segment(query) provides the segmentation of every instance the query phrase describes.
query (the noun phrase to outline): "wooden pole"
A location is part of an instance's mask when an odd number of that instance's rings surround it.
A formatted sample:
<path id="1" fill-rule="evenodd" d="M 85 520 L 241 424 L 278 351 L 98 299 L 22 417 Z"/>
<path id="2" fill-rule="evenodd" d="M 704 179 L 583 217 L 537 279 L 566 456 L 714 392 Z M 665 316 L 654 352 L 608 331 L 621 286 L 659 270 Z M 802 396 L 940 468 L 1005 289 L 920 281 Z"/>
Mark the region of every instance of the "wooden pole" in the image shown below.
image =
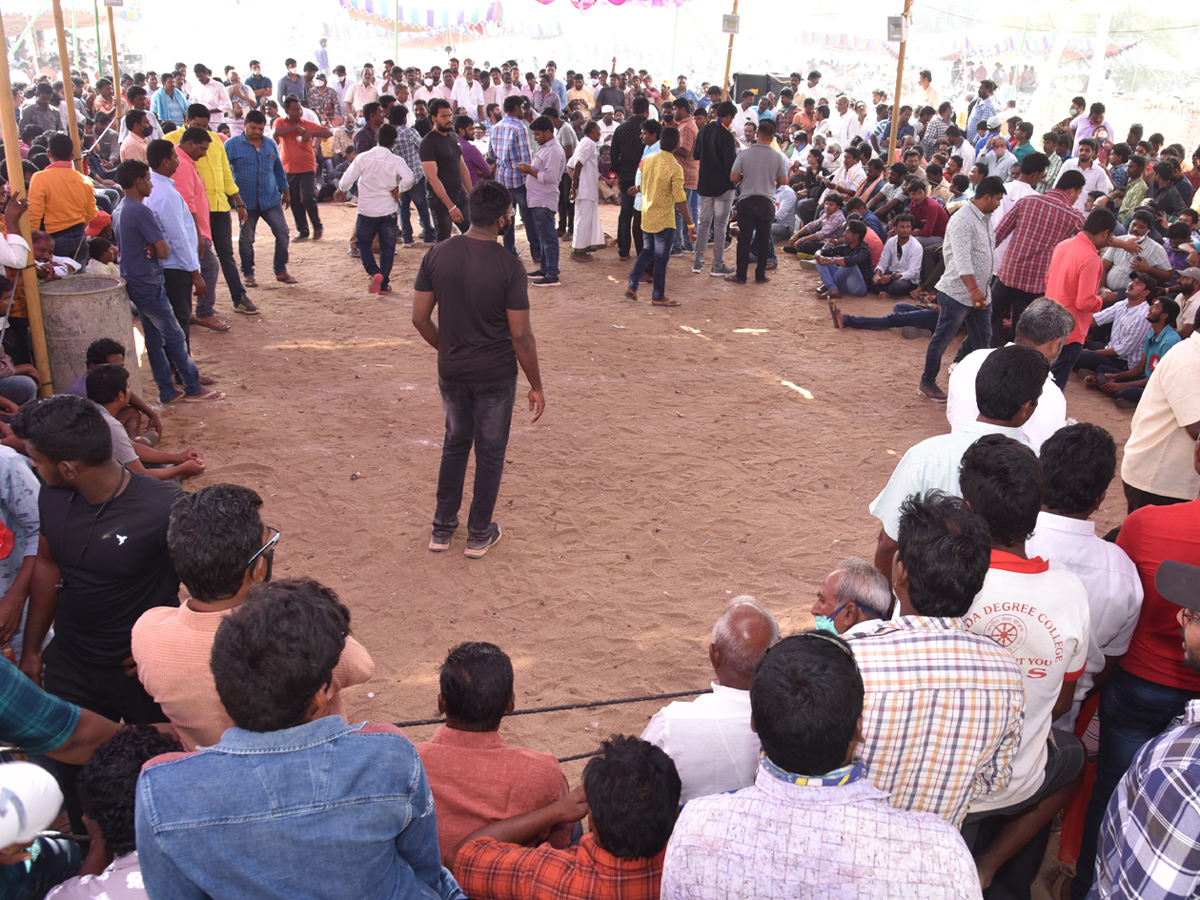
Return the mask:
<path id="1" fill-rule="evenodd" d="M 82 147 L 74 102 L 74 91 L 70 71 L 61 0 L 53 0 L 53 10 L 60 62 L 64 72 L 63 84 L 68 130 L 74 145 L 74 167 L 81 173 L 85 172 L 82 156 Z"/>
<path id="2" fill-rule="evenodd" d="M 8 66 L 3 64 L 0 68 L 0 132 L 3 137 L 7 170 L 12 198 L 9 202 L 17 202 L 27 198 L 19 145 L 19 133 Z M 42 383 L 41 391 L 43 396 L 49 396 L 53 391 L 36 270 L 30 257 L 26 267 L 19 273 L 25 287 L 25 299 L 33 346 L 34 361 Z M 19 226 L 22 237 L 31 245 L 31 226 L 28 214 L 21 216 Z M 0 45 L 6 46 L 2 17 L 0 17 Z"/>
<path id="3" fill-rule="evenodd" d="M 118 58 L 118 49 L 115 32 L 113 8 L 107 6 L 107 14 L 113 66 L 112 78 L 114 89 L 114 121 L 119 123 L 123 114 L 122 103 L 122 92 L 120 82 L 120 70 Z"/>
<path id="4" fill-rule="evenodd" d="M 903 74 L 906 50 L 907 27 L 911 17 L 912 0 L 905 0 L 903 16 L 903 28 L 898 57 L 897 74 L 892 106 L 888 156 L 885 162 L 885 172 L 887 166 L 891 164 L 895 156 L 898 130 L 897 124 L 899 111 L 901 104 L 901 97 Z"/>
<path id="5" fill-rule="evenodd" d="M 723 100 L 731 99 L 729 93 L 732 56 L 735 35 L 731 33 L 729 37 L 726 65 L 723 86 Z M 732 14 L 736 16 L 738 12 L 738 0 L 733 0 Z"/>

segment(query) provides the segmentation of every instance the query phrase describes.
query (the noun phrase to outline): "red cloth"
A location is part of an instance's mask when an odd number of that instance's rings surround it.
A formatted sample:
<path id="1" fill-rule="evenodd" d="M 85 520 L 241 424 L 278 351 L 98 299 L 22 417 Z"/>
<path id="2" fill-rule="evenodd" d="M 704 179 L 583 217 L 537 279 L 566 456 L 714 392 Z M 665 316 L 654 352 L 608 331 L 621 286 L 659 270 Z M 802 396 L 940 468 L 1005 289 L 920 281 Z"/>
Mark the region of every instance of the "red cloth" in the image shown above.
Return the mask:
<path id="1" fill-rule="evenodd" d="M 1119 664 L 1128 672 L 1154 683 L 1185 690 L 1200 691 L 1200 675 L 1183 664 L 1181 628 L 1176 617 L 1180 607 L 1164 599 L 1154 586 L 1159 563 L 1169 559 L 1200 566 L 1200 500 L 1167 506 L 1146 506 L 1134 511 L 1124 521 L 1116 542 L 1129 556 L 1137 567 L 1144 591 L 1144 600 L 1128 651 Z"/>
<path id="2" fill-rule="evenodd" d="M 317 167 L 314 146 L 314 139 L 299 140 L 298 135 L 292 134 L 276 140 L 280 153 L 280 157 L 285 173 L 294 174 L 317 171 Z M 302 119 L 296 123 L 291 123 L 285 118 L 277 118 L 272 125 L 273 129 L 296 124 L 308 131 L 318 131 L 325 127 Z"/>
<path id="3" fill-rule="evenodd" d="M 919 205 L 910 203 L 909 212 L 915 219 L 912 235 L 919 237 L 944 237 L 949 216 L 942 205 L 927 195 L 923 203 Z"/>
<path id="4" fill-rule="evenodd" d="M 1075 316 L 1076 326 L 1064 343 L 1082 343 L 1091 324 L 1092 314 L 1102 308 L 1103 302 L 1098 292 L 1103 274 L 1102 262 L 1090 237 L 1083 231 L 1074 237 L 1060 242 L 1054 248 L 1046 278 L 1045 296 L 1058 302 Z"/>
<path id="5" fill-rule="evenodd" d="M 1042 194 L 1033 194 L 1017 200 L 996 230 L 996 246 L 1009 239 L 997 274 L 1001 282 L 1008 287 L 1026 292 L 1040 294 L 1045 290 L 1052 255 L 1057 245 L 1079 233 L 1084 223 L 1084 215 L 1076 210 L 1065 193 L 1056 189 L 1051 189 Z"/>
<path id="6" fill-rule="evenodd" d="M 551 754 L 510 746 L 498 732 L 468 732 L 443 726 L 436 730 L 430 741 L 417 744 L 416 749 L 422 760 L 435 802 L 440 851 L 443 855 L 460 844 L 469 834 L 492 822 L 541 809 L 569 794 L 568 783 L 556 758 Z M 564 825 L 549 834 L 551 842 L 565 846 L 573 826 Z"/>

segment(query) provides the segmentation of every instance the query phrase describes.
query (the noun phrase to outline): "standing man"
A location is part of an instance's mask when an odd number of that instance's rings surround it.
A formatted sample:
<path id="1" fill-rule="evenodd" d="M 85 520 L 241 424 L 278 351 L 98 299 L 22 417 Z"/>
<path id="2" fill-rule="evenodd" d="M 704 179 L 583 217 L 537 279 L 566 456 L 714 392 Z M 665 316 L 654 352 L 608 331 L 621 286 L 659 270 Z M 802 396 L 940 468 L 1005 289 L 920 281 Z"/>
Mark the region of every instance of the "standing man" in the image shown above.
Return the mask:
<path id="1" fill-rule="evenodd" d="M 1067 338 L 1064 346 L 1051 368 L 1051 374 L 1060 389 L 1065 389 L 1070 374 L 1083 350 L 1083 345 L 1092 321 L 1092 315 L 1103 307 L 1103 301 L 1099 294 L 1103 269 L 1099 252 L 1108 245 L 1116 226 L 1115 216 L 1106 208 L 1094 208 L 1085 221 L 1082 231 L 1070 239 L 1059 242 L 1053 250 L 1046 278 L 1045 294 L 1065 307 L 1076 318 L 1076 327 Z"/>
<path id="2" fill-rule="evenodd" d="M 519 208 L 533 260 L 541 260 L 541 249 L 536 232 L 530 223 L 525 187 L 525 180 L 517 165 L 532 162 L 529 132 L 522 117 L 524 98 L 518 94 L 509 96 L 503 101 L 504 117 L 490 132 L 488 156 L 495 160 L 495 179 L 512 193 L 514 207 Z M 504 248 L 516 256 L 514 228 L 508 228 L 503 235 Z"/>
<path id="3" fill-rule="evenodd" d="M 251 74 L 246 83 L 253 93 L 257 103 L 263 103 L 266 99 L 270 99 L 272 93 L 273 83 L 270 78 L 262 74 L 260 61 L 252 59 L 249 63 Z"/>
<path id="4" fill-rule="evenodd" d="M 297 61 L 289 57 L 285 62 L 287 73 L 279 80 L 276 90 L 276 100 L 282 108 L 288 96 L 293 95 L 300 97 L 305 97 L 305 87 L 303 77 L 299 74 Z"/>
<path id="5" fill-rule="evenodd" d="M 536 232 L 541 251 L 541 263 L 538 269 L 528 272 L 534 286 L 551 287 L 559 285 L 559 242 L 555 228 L 555 218 L 558 207 L 560 183 L 566 169 L 566 154 L 556 136 L 554 125 L 550 117 L 543 115 L 533 121 L 531 127 L 538 149 L 532 162 L 528 164 L 518 164 L 517 169 L 525 175 L 525 186 L 530 215 L 530 223 Z"/>
<path id="6" fill-rule="evenodd" d="M 289 95 L 284 102 L 284 118 L 276 119 L 273 125 L 273 137 L 279 144 L 283 170 L 286 174 L 292 212 L 297 230 L 294 241 L 304 241 L 310 239 L 309 220 L 312 226 L 311 238 L 319 241 L 324 234 L 316 199 L 315 179 L 317 168 L 314 141 L 332 137 L 332 132 L 327 128 L 302 118 L 303 107 L 297 95 Z"/>
<path id="7" fill-rule="evenodd" d="M 195 313 L 190 323 L 219 332 L 227 331 L 232 327 L 216 316 L 214 311 L 215 285 L 220 269 L 220 263 L 213 249 L 206 188 L 197 171 L 196 161 L 205 157 L 211 137 L 207 131 L 196 130 L 190 140 L 181 140 L 177 146 L 176 168 L 170 177 L 191 214 L 198 237 L 198 252 L 205 291 L 201 297 L 197 297 Z"/>
<path id="8" fill-rule="evenodd" d="M 431 214 L 436 222 L 438 242 L 451 238 L 453 224 L 457 225 L 460 232 L 465 232 L 468 226 L 465 209 L 467 195 L 464 186 L 470 184 L 470 176 L 462 156 L 461 145 L 453 130 L 453 117 L 450 102 L 438 96 L 429 102 L 429 114 L 434 127 L 421 141 L 419 153 L 427 184 L 427 195 Z"/>
<path id="9" fill-rule="evenodd" d="M 359 81 L 347 89 L 342 98 L 348 115 L 354 117 L 363 115 L 363 110 L 367 103 L 377 102 L 380 96 L 379 91 L 375 84 L 374 67 L 368 63 L 362 69 Z"/>
<path id="10" fill-rule="evenodd" d="M 241 226 L 238 245 L 244 284 L 248 287 L 258 287 L 254 274 L 254 245 L 256 226 L 260 219 L 266 221 L 274 237 L 274 269 L 276 280 L 286 284 L 295 284 L 297 280 L 287 272 L 289 236 L 283 210 L 288 206 L 290 199 L 289 185 L 281 161 L 279 148 L 272 139 L 265 136 L 266 117 L 260 110 L 252 109 L 246 114 L 244 132 L 226 142 L 225 148 L 232 170 L 241 187 L 247 210 L 247 221 Z"/>
<path id="11" fill-rule="evenodd" d="M 942 248 L 945 270 L 936 287 L 940 309 L 937 327 L 928 347 L 924 369 L 918 389 L 919 393 L 936 402 L 945 403 L 948 395 L 938 387 L 936 381 L 945 349 L 964 324 L 973 349 L 990 346 L 991 324 L 988 290 L 994 267 L 994 236 L 990 220 L 991 213 L 998 209 L 1005 193 L 1004 185 L 998 177 L 990 176 L 980 181 L 973 199 L 967 202 L 947 224 Z"/>
<path id="12" fill-rule="evenodd" d="M 231 111 L 232 105 L 228 92 L 222 84 L 212 79 L 210 70 L 203 64 L 197 63 L 194 67 L 194 72 L 199 83 L 194 99 L 196 103 L 205 105 L 208 109 L 210 123 L 216 126 L 221 124 L 224 120 L 224 114 Z"/>
<path id="13" fill-rule="evenodd" d="M 339 181 L 335 199 L 343 201 L 350 186 L 358 181 L 358 198 L 356 236 L 360 259 L 370 279 L 369 294 L 390 295 L 390 277 L 398 234 L 397 203 L 401 193 L 410 190 L 413 184 L 413 174 L 402 157 L 392 152 L 397 136 L 397 128 L 385 122 L 379 129 L 377 146 L 362 154 L 358 154 Z M 377 236 L 379 240 L 380 256 L 377 266 L 371 245 Z"/>
<path id="14" fill-rule="evenodd" d="M 992 96 L 995 90 L 995 85 L 992 81 L 985 79 L 979 82 L 977 98 L 971 105 L 965 130 L 965 135 L 968 141 L 973 141 L 977 134 L 977 126 L 979 122 L 986 122 L 996 115 L 996 108 Z"/>
<path id="15" fill-rule="evenodd" d="M 150 138 L 151 130 L 147 113 L 140 110 L 132 110 L 125 115 L 125 123 L 128 135 L 121 143 L 120 160 L 133 159 L 146 163 L 146 148 Z"/>
<path id="16" fill-rule="evenodd" d="M 453 84 L 450 100 L 453 111 L 460 107 L 464 109 L 473 122 L 485 121 L 484 109 L 485 105 L 484 92 L 482 85 L 474 79 L 474 73 L 472 68 L 468 66 L 464 70 L 463 77 Z"/>
<path id="17" fill-rule="evenodd" d="M 692 275 L 702 274 L 710 229 L 713 234 L 713 263 L 710 273 L 711 277 L 723 277 L 737 271 L 724 263 L 725 235 L 733 199 L 734 185 L 729 176 L 737 153 L 734 137 L 729 129 L 734 115 L 734 104 L 730 101 L 721 101 L 713 106 L 713 118 L 698 131 L 692 157 L 699 162 L 697 185 L 700 213 L 692 269 Z"/>
<path id="18" fill-rule="evenodd" d="M 521 264 L 497 242 L 497 237 L 512 225 L 512 199 L 508 190 L 495 181 L 483 181 L 472 190 L 470 205 L 471 226 L 467 234 L 445 241 L 427 252 L 420 265 L 414 287 L 412 321 L 424 339 L 438 351 L 439 386 L 446 415 L 446 432 L 437 489 L 437 503 L 429 549 L 437 553 L 448 549 L 457 526 L 465 475 L 472 443 L 476 454 L 476 471 L 465 556 L 480 559 L 501 538 L 501 528 L 492 518 L 503 470 L 515 398 L 518 361 L 530 383 L 528 398 L 533 423 L 543 414 L 544 399 L 534 336 L 530 325 L 527 278 Z M 439 324 L 432 322 L 433 308 L 440 303 Z"/>
<path id="19" fill-rule="evenodd" d="M 1066 160 L 1061 167 L 1061 172 L 1078 171 L 1084 175 L 1085 186 L 1075 203 L 1076 209 L 1083 213 L 1088 193 L 1097 190 L 1107 193 L 1113 189 L 1112 183 L 1104 169 L 1100 166 L 1097 157 L 1098 150 L 1096 141 L 1090 138 L 1084 138 L 1078 142 L 1076 149 L 1076 157 Z"/>
<path id="20" fill-rule="evenodd" d="M 189 100 L 175 85 L 173 73 L 168 71 L 163 73 L 159 88 L 155 91 L 151 99 L 151 109 L 159 121 L 169 121 L 181 126 L 186 119 Z M 270 80 L 266 78 L 268 94 L 270 90 Z"/>
<path id="21" fill-rule="evenodd" d="M 658 136 L 659 151 L 646 158 L 642 165 L 639 191 L 643 199 L 642 217 L 644 246 L 629 275 L 625 297 L 637 300 L 637 287 L 648 267 L 653 267 L 652 305 L 664 307 L 678 307 L 680 303 L 665 296 L 665 280 L 674 238 L 676 214 L 683 217 L 690 234 L 694 232 L 694 225 L 686 205 L 686 195 L 683 188 L 683 170 L 674 154 L 679 138 L 678 130 L 672 127 L 663 129 L 660 136 L 655 134 L 656 123 L 647 122 L 644 126 L 645 140 L 653 143 L 652 139 Z"/>
<path id="22" fill-rule="evenodd" d="M 738 209 L 739 235 L 737 253 L 737 270 L 735 274 L 726 276 L 726 280 L 738 284 L 746 284 L 751 250 L 756 254 L 756 284 L 767 283 L 766 269 L 772 242 L 771 230 L 775 214 L 775 199 L 777 187 L 788 184 L 787 159 L 772 146 L 775 134 L 775 122 L 765 117 L 757 126 L 756 137 L 757 143 L 740 151 L 735 159 L 729 176 L 731 181 L 742 186 Z"/>
<path id="23" fill-rule="evenodd" d="M 599 177 L 598 170 L 600 126 L 596 120 L 589 120 L 583 127 L 583 137 L 571 161 L 570 171 L 571 185 L 569 199 L 574 202 L 575 233 L 572 242 L 572 260 L 580 262 L 591 261 L 591 252 L 602 249 L 606 246 L 598 209 L 599 199 Z"/>
<path id="24" fill-rule="evenodd" d="M 675 118 L 680 134 L 679 144 L 673 152 L 684 173 L 684 187 L 689 211 L 693 224 L 699 219 L 699 196 L 696 190 L 698 182 L 699 164 L 693 155 L 699 127 L 692 112 L 690 100 L 679 98 L 674 101 Z M 683 221 L 681 217 L 676 220 L 675 246 L 671 249 L 673 254 L 685 252 L 694 253 L 695 248 L 686 231 L 679 228 Z"/>
<path id="25" fill-rule="evenodd" d="M 319 41 L 319 46 L 315 53 L 316 63 L 321 73 L 328 75 L 330 70 L 329 67 L 329 61 L 326 37 L 321 37 Z"/>
<path id="26" fill-rule="evenodd" d="M 643 96 L 634 98 L 632 102 L 632 114 L 613 134 L 610 169 L 618 176 L 621 210 L 618 220 L 617 243 L 619 260 L 626 261 L 630 259 L 631 240 L 638 254 L 643 250 L 643 240 L 640 225 L 640 216 L 634 209 L 636 175 L 645 148 L 642 139 L 642 125 L 648 119 L 649 101 Z M 731 153 L 729 163 L 733 165 Z"/>
<path id="27" fill-rule="evenodd" d="M 402 157 L 408 166 L 413 178 L 412 185 L 400 194 L 400 228 L 402 244 L 409 248 L 415 244 L 411 220 L 411 208 L 416 207 L 424 245 L 436 244 L 436 236 L 429 214 L 424 172 L 420 159 L 420 145 L 421 137 L 416 130 L 408 125 L 408 109 L 402 104 L 397 104 L 389 114 L 389 120 L 397 128 L 397 137 L 392 152 Z"/>
<path id="28" fill-rule="evenodd" d="M 140 111 L 144 113 L 149 121 L 150 128 L 149 139 L 158 139 L 163 137 L 161 125 L 150 107 L 149 97 L 145 88 L 134 84 L 127 91 L 128 111 Z M 118 136 L 118 144 L 123 143 L 128 134 L 127 116 L 120 120 L 120 128 Z"/>

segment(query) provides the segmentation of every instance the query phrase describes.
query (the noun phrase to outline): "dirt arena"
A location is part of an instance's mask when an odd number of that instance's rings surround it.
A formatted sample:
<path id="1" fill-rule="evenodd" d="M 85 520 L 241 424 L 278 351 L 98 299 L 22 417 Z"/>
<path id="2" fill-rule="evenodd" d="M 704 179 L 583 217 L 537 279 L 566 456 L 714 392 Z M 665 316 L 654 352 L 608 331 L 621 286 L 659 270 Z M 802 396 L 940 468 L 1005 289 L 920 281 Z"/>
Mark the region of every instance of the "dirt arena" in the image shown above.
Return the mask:
<path id="1" fill-rule="evenodd" d="M 826 306 L 815 298 L 816 275 L 784 255 L 768 286 L 739 286 L 689 272 L 688 258 L 671 260 L 666 292 L 683 306 L 666 310 L 622 298 L 627 267 L 609 249 L 588 266 L 564 260 L 561 288 L 529 290 L 547 403 L 541 422 L 529 425 L 523 375 L 497 512 L 505 538 L 483 561 L 463 558 L 464 523 L 449 554 L 426 550 L 444 425 L 436 379 L 436 355 L 410 325 L 411 283 L 424 248 L 398 250 L 390 298 L 371 297 L 361 265 L 345 253 L 355 210 L 325 203 L 326 239 L 292 247 L 293 288 L 271 279 L 269 233 L 262 227 L 257 244 L 261 288 L 251 291 L 262 317 L 233 316 L 222 284 L 218 309 L 235 327 L 222 335 L 194 328 L 193 355 L 230 399 L 215 406 L 177 405 L 166 409 L 164 448 L 197 447 L 208 469 L 187 488 L 228 480 L 261 492 L 266 522 L 283 530 L 274 568 L 278 575 L 309 575 L 335 588 L 353 611 L 353 631 L 378 664 L 374 681 L 348 693 L 350 718 L 399 721 L 436 715 L 437 668 L 449 646 L 467 639 L 493 640 L 514 658 L 518 708 L 704 688 L 709 683 L 708 634 L 724 603 L 737 594 L 752 594 L 777 614 L 785 632 L 812 624 L 808 609 L 824 576 L 846 556 L 872 557 L 877 527 L 866 508 L 907 447 L 946 429 L 944 410 L 915 392 L 926 341 L 906 341 L 896 332 L 835 332 Z M 656 702 L 511 718 L 503 728 L 509 739 L 562 756 L 587 752 L 609 732 L 640 732 Z M 1067 390 L 1070 416 L 1103 424 L 1124 444 L 1131 416 L 1074 380 Z M 1119 483 L 1097 518 L 1105 530 L 1123 517 Z M 890 312 L 890 302 L 865 297 L 842 304 L 852 313 Z M 617 209 L 603 209 L 606 231 L 615 235 Z M 427 726 L 408 729 L 415 741 L 432 733 Z"/>

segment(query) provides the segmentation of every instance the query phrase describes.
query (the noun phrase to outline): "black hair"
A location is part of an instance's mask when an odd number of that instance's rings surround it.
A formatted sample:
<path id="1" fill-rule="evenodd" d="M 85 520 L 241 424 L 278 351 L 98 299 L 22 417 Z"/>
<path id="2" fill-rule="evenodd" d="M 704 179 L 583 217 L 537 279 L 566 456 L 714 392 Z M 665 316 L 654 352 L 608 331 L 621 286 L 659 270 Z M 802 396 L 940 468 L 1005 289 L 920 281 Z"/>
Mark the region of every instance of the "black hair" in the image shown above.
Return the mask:
<path id="1" fill-rule="evenodd" d="M 757 133 L 769 137 L 773 137 L 776 132 L 776 124 L 774 120 L 769 118 L 765 118 L 758 122 L 757 129 Z"/>
<path id="2" fill-rule="evenodd" d="M 1088 215 L 1084 224 L 1084 232 L 1093 235 L 1099 235 L 1106 231 L 1113 231 L 1116 226 L 1116 218 L 1108 208 L 1096 207 Z"/>
<path id="3" fill-rule="evenodd" d="M 88 251 L 90 259 L 98 260 L 112 247 L 112 243 L 106 239 L 98 236 L 89 238 L 88 245 Z"/>
<path id="4" fill-rule="evenodd" d="M 734 116 L 736 113 L 736 107 L 731 100 L 724 100 L 714 105 L 713 114 L 718 118 L 724 118 L 728 116 Z"/>
<path id="5" fill-rule="evenodd" d="M 524 99 L 520 94 L 514 94 L 505 98 L 503 106 L 505 113 L 509 115 L 517 113 L 523 107 Z"/>
<path id="6" fill-rule="evenodd" d="M 655 857 L 667 845 L 677 816 L 681 782 L 674 763 L 666 753 L 652 744 L 633 736 L 613 736 L 602 743 L 598 754 L 587 763 L 582 778 L 597 841 L 603 849 L 621 859 L 643 859 Z"/>
<path id="7" fill-rule="evenodd" d="M 443 108 L 453 111 L 449 102 L 445 99 L 441 97 L 437 97 L 428 101 L 427 107 L 428 113 L 430 119 L 436 118 L 438 112 Z M 364 113 L 365 115 L 365 106 Z"/>
<path id="8" fill-rule="evenodd" d="M 1051 512 L 1069 516 L 1082 514 L 1096 506 L 1112 481 L 1116 472 L 1116 444 L 1111 434 L 1100 426 L 1090 423 L 1076 423 L 1059 429 L 1043 442 L 1039 452 L 1043 473 L 1043 504 Z"/>
<path id="9" fill-rule="evenodd" d="M 473 187 L 469 196 L 468 208 L 471 224 L 480 227 L 489 227 L 511 208 L 513 200 L 510 191 L 497 181 L 485 179 Z"/>
<path id="10" fill-rule="evenodd" d="M 968 508 L 962 500 L 939 491 L 910 495 L 901 505 L 897 542 L 899 558 L 908 572 L 910 604 L 920 615 L 935 617 L 960 617 L 966 614 L 983 585 L 990 563 L 991 542 L 986 522 Z"/>
<path id="11" fill-rule="evenodd" d="M 1086 185 L 1086 179 L 1081 170 L 1073 169 L 1063 173 L 1059 178 L 1055 186 L 1059 190 L 1063 191 L 1074 190 L 1082 190 Z"/>
<path id="12" fill-rule="evenodd" d="M 115 179 L 122 188 L 128 190 L 140 179 L 147 176 L 150 170 L 147 164 L 139 160 L 127 159 L 118 166 L 114 174 Z"/>
<path id="13" fill-rule="evenodd" d="M 451 649 L 440 670 L 439 686 L 447 717 L 458 723 L 469 725 L 482 731 L 497 731 L 513 694 L 514 675 L 510 658 L 496 645 L 485 642 L 465 642 Z"/>
<path id="14" fill-rule="evenodd" d="M 975 196 L 977 198 L 988 196 L 1003 196 L 1006 192 L 1003 181 L 998 176 L 985 176 L 976 187 Z M 985 165 L 977 163 L 982 173 L 985 169 Z"/>
<path id="15" fill-rule="evenodd" d="M 906 222 L 911 225 L 915 225 L 915 216 L 905 213 L 895 217 L 893 221 L 897 225 L 903 222 Z"/>
<path id="16" fill-rule="evenodd" d="M 407 123 L 408 108 L 403 104 L 398 103 L 389 108 L 387 120 L 390 124 L 397 127 L 397 131 L 401 127 Z"/>
<path id="17" fill-rule="evenodd" d="M 90 401 L 72 394 L 59 394 L 48 398 L 26 402 L 18 411 L 12 422 L 12 430 L 22 440 L 35 446 L 36 450 L 55 464 L 65 461 L 77 462 L 89 466 L 99 466 L 112 459 L 112 443 L 111 432 L 98 407 Z"/>
<path id="18" fill-rule="evenodd" d="M 189 126 L 184 130 L 179 143 L 181 144 L 185 142 L 198 144 L 211 143 L 212 139 L 210 134 L 206 129 L 196 126 Z"/>
<path id="19" fill-rule="evenodd" d="M 262 499 L 254 490 L 242 486 L 222 483 L 208 486 L 191 494 L 182 494 L 172 505 L 167 534 L 167 545 L 173 567 L 191 597 L 203 603 L 231 598 L 241 589 L 249 561 L 263 546 L 264 525 L 260 513 Z"/>
<path id="20" fill-rule="evenodd" d="M 122 366 L 107 363 L 103 363 L 90 368 L 85 375 L 85 384 L 88 399 L 102 406 L 114 401 L 123 391 L 127 390 L 129 381 L 129 372 Z"/>
<path id="21" fill-rule="evenodd" d="M 242 605 L 220 623 L 214 638 L 210 664 L 219 698 L 236 726 L 250 731 L 269 732 L 293 727 L 303 723 L 311 700 L 319 690 L 332 684 L 332 675 L 349 635 L 350 613 L 333 591 L 311 579 L 287 579 L 251 586 Z"/>
<path id="22" fill-rule="evenodd" d="M 86 350 L 86 362 L 89 367 L 106 363 L 109 356 L 116 354 L 124 356 L 126 351 L 124 346 L 112 338 L 101 338 L 92 342 Z"/>
<path id="23" fill-rule="evenodd" d="M 846 222 L 844 230 L 856 235 L 860 241 L 865 240 L 867 232 L 867 226 L 860 220 Z"/>
<path id="24" fill-rule="evenodd" d="M 1180 311 L 1179 305 L 1174 299 L 1167 296 L 1156 298 L 1167 317 L 1167 325 L 1173 328 L 1177 327 L 1177 322 Z"/>
<path id="25" fill-rule="evenodd" d="M 392 147 L 397 139 L 398 133 L 395 125 L 385 122 L 380 125 L 377 135 L 377 145 L 386 149 Z"/>
<path id="26" fill-rule="evenodd" d="M 960 489 L 963 499 L 986 521 L 993 542 L 1006 546 L 1022 543 L 1033 532 L 1042 503 L 1042 471 L 1037 456 L 1030 447 L 1005 435 L 989 434 L 981 437 L 964 452 L 960 469 Z"/>
<path id="27" fill-rule="evenodd" d="M 301 102 L 298 96 L 289 93 L 283 100 L 282 107 L 285 112 L 288 110 L 293 103 L 300 104 Z"/>
<path id="28" fill-rule="evenodd" d="M 104 839 L 106 851 L 114 857 L 126 855 L 136 850 L 135 827 L 136 784 L 143 766 L 153 758 L 163 754 L 183 751 L 182 745 L 174 735 L 161 732 L 151 725 L 127 724 L 106 742 L 98 746 L 78 775 L 77 786 L 83 814 L 96 823 Z"/>
<path id="29" fill-rule="evenodd" d="M 660 147 L 661 151 L 671 153 L 679 146 L 680 138 L 680 134 L 678 129 L 673 127 L 666 127 L 661 130 L 660 139 Z"/>
<path id="30" fill-rule="evenodd" d="M 844 208 L 844 198 L 839 194 L 828 191 L 822 199 L 822 202 L 832 202 L 839 208 Z"/>
<path id="31" fill-rule="evenodd" d="M 994 350 L 983 363 L 976 377 L 975 392 L 980 414 L 988 419 L 1002 422 L 1012 420 L 1024 404 L 1032 402 L 1035 406 L 1041 395 L 1050 365 L 1041 353 L 1029 347 L 1011 345 Z"/>
<path id="32" fill-rule="evenodd" d="M 755 727 L 765 754 L 774 764 L 791 773 L 814 776 L 824 774 L 843 765 L 863 711 L 864 685 L 852 652 L 847 644 L 838 637 L 800 633 L 785 638 L 768 649 L 756 668 L 750 687 L 750 700 Z"/>
<path id="33" fill-rule="evenodd" d="M 125 125 L 128 130 L 132 131 L 135 126 L 143 119 L 148 119 L 147 113 L 143 110 L 132 109 L 125 115 Z"/>
<path id="34" fill-rule="evenodd" d="M 266 122 L 266 118 L 262 111 L 255 109 L 250 109 L 245 115 L 245 122 L 247 123 L 260 124 L 265 126 Z"/>
<path id="35" fill-rule="evenodd" d="M 175 145 L 171 142 L 165 139 L 155 139 L 148 143 L 146 151 L 147 163 L 151 169 L 157 171 L 164 162 L 169 159 L 175 151 Z"/>
<path id="36" fill-rule="evenodd" d="M 648 119 L 641 126 L 641 131 L 646 131 L 654 135 L 656 139 L 660 138 L 663 130 L 663 127 L 660 121 Z"/>
<path id="37" fill-rule="evenodd" d="M 187 116 L 188 120 L 200 118 L 205 120 L 209 119 L 211 114 L 209 108 L 203 104 L 190 104 L 187 109 Z"/>
<path id="38" fill-rule="evenodd" d="M 1049 160 L 1046 155 L 1038 152 L 1031 152 L 1021 160 L 1020 167 L 1022 175 L 1031 175 L 1039 173 L 1043 173 L 1049 168 Z"/>
<path id="39" fill-rule="evenodd" d="M 47 144 L 48 155 L 55 161 L 61 161 L 70 160 L 74 154 L 74 144 L 69 134 L 62 132 L 55 132 L 50 135 Z"/>
<path id="40" fill-rule="evenodd" d="M 545 114 L 537 116 L 529 125 L 531 131 L 554 132 L 555 130 L 552 121 Z"/>
<path id="41" fill-rule="evenodd" d="M 650 101 L 640 94 L 633 98 L 633 103 L 629 104 L 634 116 L 643 116 L 650 112 Z"/>

